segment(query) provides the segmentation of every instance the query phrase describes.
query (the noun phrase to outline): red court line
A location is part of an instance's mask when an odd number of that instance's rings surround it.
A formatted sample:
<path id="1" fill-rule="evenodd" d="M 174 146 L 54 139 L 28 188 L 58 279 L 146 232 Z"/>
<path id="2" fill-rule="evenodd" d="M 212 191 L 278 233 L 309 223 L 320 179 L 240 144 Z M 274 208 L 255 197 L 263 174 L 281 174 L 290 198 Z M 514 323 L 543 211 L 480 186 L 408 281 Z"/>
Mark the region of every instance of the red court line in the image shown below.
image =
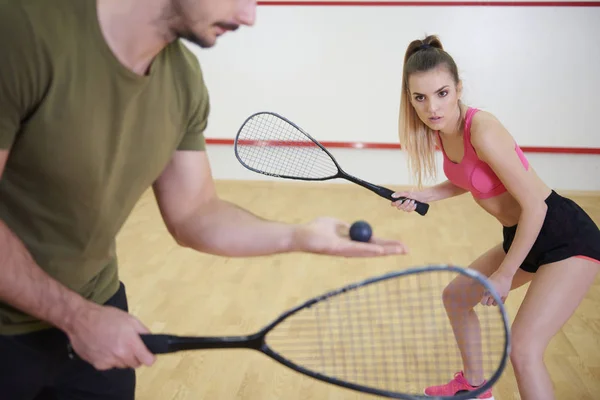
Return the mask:
<path id="1" fill-rule="evenodd" d="M 430 6 L 441 7 L 458 6 L 515 7 L 600 7 L 600 2 L 596 1 L 575 1 L 571 2 L 567 1 L 513 1 L 446 1 L 383 1 L 258 1 L 257 4 L 261 6 L 366 6 L 370 7 L 377 6 Z"/>
<path id="2" fill-rule="evenodd" d="M 558 147 L 526 146 L 520 146 L 524 152 L 535 153 L 573 154 L 600 154 L 600 148 Z M 400 149 L 400 145 L 393 143 L 354 142 L 322 141 L 321 144 L 327 148 L 367 149 L 374 149 L 378 150 L 387 149 Z M 287 142 L 265 141 L 244 141 L 244 144 L 264 145 L 275 146 L 279 145 L 300 147 L 305 146 L 313 146 L 312 142 Z M 223 145 L 234 145 L 234 139 L 206 138 L 206 144 Z"/>

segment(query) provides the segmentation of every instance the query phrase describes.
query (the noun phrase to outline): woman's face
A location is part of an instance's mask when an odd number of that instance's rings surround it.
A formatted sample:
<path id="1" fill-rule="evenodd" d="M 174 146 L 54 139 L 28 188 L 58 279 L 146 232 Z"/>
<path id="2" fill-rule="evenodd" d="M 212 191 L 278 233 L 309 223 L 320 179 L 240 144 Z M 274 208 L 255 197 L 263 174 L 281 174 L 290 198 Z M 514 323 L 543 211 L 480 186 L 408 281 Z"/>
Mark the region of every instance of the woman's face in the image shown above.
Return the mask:
<path id="1" fill-rule="evenodd" d="M 461 83 L 456 85 L 452 76 L 447 69 L 443 65 L 428 71 L 413 73 L 409 78 L 408 85 L 410 94 L 411 102 L 419 117 L 427 126 L 433 130 L 450 133 L 454 131 L 460 116 L 459 101 L 461 94 Z"/>

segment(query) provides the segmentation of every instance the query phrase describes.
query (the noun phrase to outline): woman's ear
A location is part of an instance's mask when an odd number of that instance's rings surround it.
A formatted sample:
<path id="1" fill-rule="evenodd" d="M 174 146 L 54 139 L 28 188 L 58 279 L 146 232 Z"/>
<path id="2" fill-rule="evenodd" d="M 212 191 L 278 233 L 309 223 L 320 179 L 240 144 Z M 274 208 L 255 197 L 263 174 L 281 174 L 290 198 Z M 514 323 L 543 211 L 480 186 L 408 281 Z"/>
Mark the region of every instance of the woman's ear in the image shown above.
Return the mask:
<path id="1" fill-rule="evenodd" d="M 459 81 L 457 85 L 457 98 L 460 100 L 462 96 L 462 89 L 463 89 L 462 85 L 462 81 Z"/>

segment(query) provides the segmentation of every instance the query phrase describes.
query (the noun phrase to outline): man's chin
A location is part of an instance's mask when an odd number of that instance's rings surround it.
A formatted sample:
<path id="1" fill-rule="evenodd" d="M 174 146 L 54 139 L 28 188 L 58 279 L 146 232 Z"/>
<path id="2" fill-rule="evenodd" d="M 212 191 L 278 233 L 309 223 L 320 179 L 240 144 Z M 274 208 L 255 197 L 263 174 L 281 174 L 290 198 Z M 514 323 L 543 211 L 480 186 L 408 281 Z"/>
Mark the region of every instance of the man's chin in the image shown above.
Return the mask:
<path id="1" fill-rule="evenodd" d="M 180 38 L 184 39 L 191 43 L 196 45 L 202 48 L 209 48 L 213 47 L 216 43 L 217 38 L 215 37 L 208 39 L 210 38 L 202 38 L 195 35 L 180 35 Z"/>

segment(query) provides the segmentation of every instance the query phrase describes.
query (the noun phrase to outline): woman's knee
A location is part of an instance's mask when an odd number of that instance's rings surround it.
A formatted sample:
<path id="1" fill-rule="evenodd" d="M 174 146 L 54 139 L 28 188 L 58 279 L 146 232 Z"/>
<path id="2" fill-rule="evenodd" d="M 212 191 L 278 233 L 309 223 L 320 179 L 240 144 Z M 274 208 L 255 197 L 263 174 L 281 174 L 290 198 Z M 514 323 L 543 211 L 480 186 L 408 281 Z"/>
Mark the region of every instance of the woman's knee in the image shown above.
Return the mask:
<path id="1" fill-rule="evenodd" d="M 483 293 L 478 286 L 464 282 L 459 278 L 453 281 L 445 287 L 442 293 L 442 300 L 447 311 L 463 311 L 472 309 L 479 301 Z"/>
<path id="2" fill-rule="evenodd" d="M 535 336 L 527 326 L 517 325 L 519 326 L 513 326 L 511 336 L 511 350 L 510 357 L 513 367 L 517 370 L 523 370 L 528 365 L 537 365 L 538 361 L 543 361 L 543 357 L 547 344 L 539 340 L 536 340 Z"/>

